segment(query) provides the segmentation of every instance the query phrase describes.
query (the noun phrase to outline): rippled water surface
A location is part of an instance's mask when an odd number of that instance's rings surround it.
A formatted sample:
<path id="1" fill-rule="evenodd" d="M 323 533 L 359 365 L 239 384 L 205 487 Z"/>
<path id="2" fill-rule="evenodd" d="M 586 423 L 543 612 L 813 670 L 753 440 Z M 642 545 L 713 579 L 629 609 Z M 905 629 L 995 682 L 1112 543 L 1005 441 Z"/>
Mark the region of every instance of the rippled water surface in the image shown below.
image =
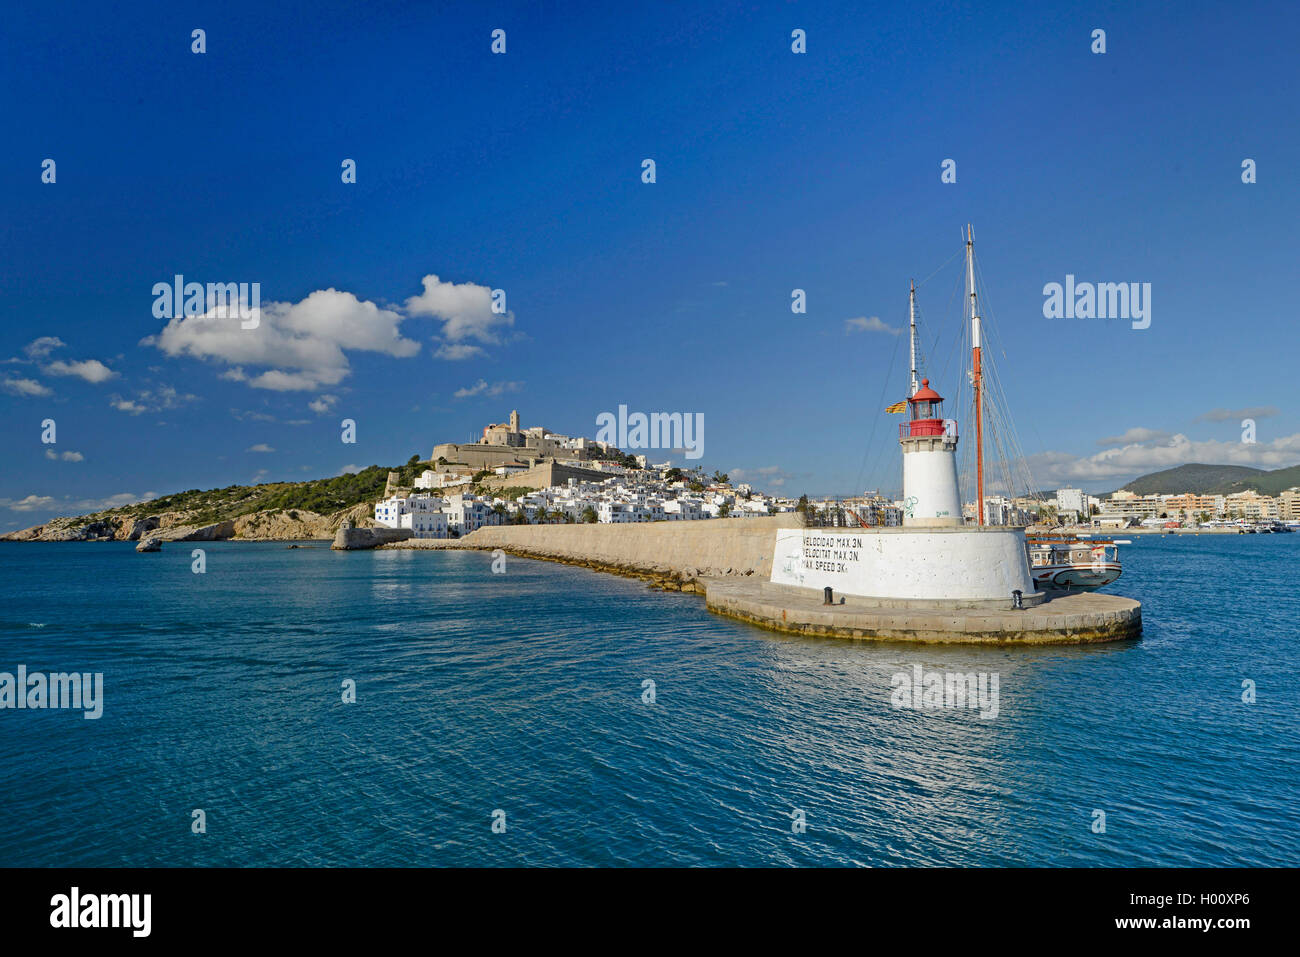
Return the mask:
<path id="1" fill-rule="evenodd" d="M 699 596 L 653 593 L 638 582 L 514 557 L 498 576 L 485 552 L 344 552 L 270 544 L 207 543 L 207 574 L 192 573 L 189 544 L 139 556 L 130 544 L 0 544 L 0 671 L 103 671 L 105 708 L 97 722 L 70 711 L 0 710 L 0 863 L 7 865 L 1248 865 L 1300 865 L 1300 760 L 1297 750 L 1300 535 L 1145 537 L 1123 551 L 1125 575 L 1111 590 L 1144 602 L 1143 640 L 1091 648 L 989 649 L 919 647 L 786 637 L 710 615 Z M 919 664 L 929 671 L 998 673 L 999 715 L 985 721 L 973 710 L 907 711 L 891 707 L 891 676 Z M 191 834 L 192 809 L 207 812 L 207 834 Z M 341 682 L 356 680 L 358 702 L 342 703 Z M 807 832 L 792 833 L 793 810 L 805 812 Z M 1256 685 L 1256 703 L 1241 702 L 1244 679 Z M 642 703 L 643 680 L 655 681 L 655 703 Z M 505 811 L 506 833 L 491 831 L 495 809 Z M 1105 833 L 1093 833 L 1094 810 L 1105 811 Z"/>

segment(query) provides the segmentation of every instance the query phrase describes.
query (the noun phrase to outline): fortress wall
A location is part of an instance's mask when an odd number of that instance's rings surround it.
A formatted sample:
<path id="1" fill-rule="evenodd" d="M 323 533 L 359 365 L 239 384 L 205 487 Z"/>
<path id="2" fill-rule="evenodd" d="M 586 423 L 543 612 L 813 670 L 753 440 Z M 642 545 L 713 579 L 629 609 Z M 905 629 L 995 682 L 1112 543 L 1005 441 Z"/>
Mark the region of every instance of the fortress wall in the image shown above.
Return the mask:
<path id="1" fill-rule="evenodd" d="M 505 476 L 494 476 L 483 479 L 481 484 L 490 488 L 524 487 L 539 489 L 564 485 L 570 477 L 583 482 L 598 482 L 615 477 L 612 473 L 571 466 L 553 462 L 548 462 L 524 471 Z"/>
<path id="2" fill-rule="evenodd" d="M 412 539 L 413 532 L 409 529 L 394 529 L 380 526 L 364 528 L 351 528 L 340 526 L 331 547 L 335 549 L 344 550 L 370 549 L 385 544 Z"/>

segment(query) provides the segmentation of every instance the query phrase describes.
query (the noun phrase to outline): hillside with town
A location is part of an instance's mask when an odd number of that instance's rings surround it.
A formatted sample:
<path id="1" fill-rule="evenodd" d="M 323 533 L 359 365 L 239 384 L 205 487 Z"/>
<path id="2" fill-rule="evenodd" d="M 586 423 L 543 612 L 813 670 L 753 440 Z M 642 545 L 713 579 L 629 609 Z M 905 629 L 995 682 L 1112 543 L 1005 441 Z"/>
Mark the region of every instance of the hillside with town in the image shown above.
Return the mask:
<path id="1" fill-rule="evenodd" d="M 373 517 L 379 526 L 409 530 L 414 538 L 458 538 L 486 525 L 551 523 L 629 523 L 754 517 L 798 511 L 809 524 L 831 526 L 902 526 L 908 503 L 873 495 L 815 500 L 768 495 L 745 484 L 732 485 L 724 474 L 652 462 L 595 439 L 558 434 L 539 426 L 522 428 L 517 409 L 506 422 L 487 425 L 476 443 L 435 445 L 428 467 L 406 488 L 394 472 Z M 1300 488 L 1290 488 L 1273 497 L 1251 489 L 1227 494 L 1139 494 L 1121 489 L 1107 496 L 1095 496 L 1074 488 L 1061 488 L 1053 496 L 1017 497 L 986 495 L 984 525 L 1088 526 L 1093 528 L 1188 527 L 1300 521 Z M 975 503 L 965 503 L 963 513 L 968 524 L 977 521 Z"/>
<path id="2" fill-rule="evenodd" d="M 797 511 L 806 525 L 828 527 L 902 527 L 908 502 L 874 493 L 848 497 L 784 497 L 731 481 L 726 474 L 650 460 L 596 439 L 564 435 L 540 426 L 522 427 L 518 410 L 506 422 L 489 424 L 473 442 L 436 444 L 426 460 L 417 455 L 394 469 L 375 466 L 325 479 L 186 491 L 91 514 L 59 518 L 0 537 L 20 541 L 138 540 L 144 533 L 166 540 L 318 540 L 332 537 L 342 523 L 405 530 L 416 539 L 456 539 L 485 526 L 517 524 L 640 523 L 752 518 Z M 1144 476 L 1105 496 L 1067 487 L 1034 496 L 985 495 L 984 525 L 1117 530 L 1285 531 L 1300 526 L 1300 486 L 1292 485 L 1272 495 L 1249 486 L 1239 491 L 1134 492 L 1186 482 L 1198 489 L 1240 487 L 1244 479 L 1264 489 L 1292 482 L 1295 469 L 1267 472 L 1224 466 L 1189 466 Z M 976 523 L 976 505 L 970 501 L 961 506 L 965 523 Z"/>

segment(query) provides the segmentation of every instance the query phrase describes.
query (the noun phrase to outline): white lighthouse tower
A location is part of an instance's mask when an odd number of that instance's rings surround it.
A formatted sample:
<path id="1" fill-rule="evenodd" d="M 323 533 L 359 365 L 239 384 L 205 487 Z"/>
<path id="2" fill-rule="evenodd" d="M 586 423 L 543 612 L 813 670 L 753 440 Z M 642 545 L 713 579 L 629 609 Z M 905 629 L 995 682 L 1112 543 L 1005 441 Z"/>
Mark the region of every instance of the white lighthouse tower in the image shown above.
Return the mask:
<path id="1" fill-rule="evenodd" d="M 956 452 L 958 438 L 955 420 L 944 420 L 941 416 L 942 397 L 929 386 L 929 379 L 923 379 L 920 387 L 908 400 L 909 420 L 900 425 L 900 440 L 903 456 L 904 527 L 928 527 L 961 526 L 963 522 L 958 490 Z"/>

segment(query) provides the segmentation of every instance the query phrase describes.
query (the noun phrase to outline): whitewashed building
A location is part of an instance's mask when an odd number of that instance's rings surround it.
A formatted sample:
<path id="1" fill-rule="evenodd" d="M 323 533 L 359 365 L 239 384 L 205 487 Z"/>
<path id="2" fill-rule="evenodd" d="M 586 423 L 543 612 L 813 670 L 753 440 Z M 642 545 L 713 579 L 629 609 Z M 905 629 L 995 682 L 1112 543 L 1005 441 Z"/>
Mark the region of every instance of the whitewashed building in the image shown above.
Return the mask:
<path id="1" fill-rule="evenodd" d="M 427 494 L 406 496 L 395 496 L 379 502 L 375 508 L 375 521 L 382 526 L 395 529 L 404 528 L 411 530 L 414 538 L 448 538 L 448 517 L 444 510 L 444 500 Z"/>
<path id="2" fill-rule="evenodd" d="M 438 472 L 431 470 L 425 470 L 420 476 L 415 479 L 413 484 L 415 489 L 441 489 L 470 484 L 471 480 L 470 476 L 459 475 L 454 473 Z"/>
<path id="3" fill-rule="evenodd" d="M 445 509 L 448 516 L 448 531 L 462 537 L 481 527 L 503 524 L 503 516 L 494 510 L 494 504 L 491 500 L 470 494 L 458 493 L 448 497 Z"/>

